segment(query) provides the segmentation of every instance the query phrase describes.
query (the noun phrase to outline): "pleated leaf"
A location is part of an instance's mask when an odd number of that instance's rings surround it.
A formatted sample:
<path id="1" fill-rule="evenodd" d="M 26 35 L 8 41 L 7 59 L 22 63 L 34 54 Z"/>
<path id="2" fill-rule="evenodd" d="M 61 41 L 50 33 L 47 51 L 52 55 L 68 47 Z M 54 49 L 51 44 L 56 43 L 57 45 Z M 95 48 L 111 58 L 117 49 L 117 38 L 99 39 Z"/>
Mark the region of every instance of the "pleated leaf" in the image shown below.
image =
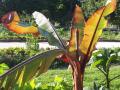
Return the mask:
<path id="1" fill-rule="evenodd" d="M 107 19 L 106 21 L 105 16 L 109 15 L 110 14 L 115 10 L 116 6 L 116 0 L 113 0 L 105 6 L 101 8 L 94 13 L 93 14 L 88 20 L 86 23 L 84 31 L 84 36 L 82 41 L 80 47 L 81 52 L 87 55 L 89 55 L 91 52 L 92 51 L 94 50 L 95 45 L 97 42 L 102 33 L 103 28 L 105 28 L 107 24 Z"/>
<path id="2" fill-rule="evenodd" d="M 19 87 L 23 88 L 22 87 L 24 86 L 25 82 L 29 81 L 30 80 L 34 77 L 36 76 L 36 77 L 47 71 L 49 67 L 52 63 L 56 57 L 57 56 L 64 53 L 63 52 L 63 51 L 59 49 L 54 49 L 56 50 L 51 50 L 37 55 L 32 57 L 32 58 L 29 59 L 24 61 L 12 68 L 4 74 L 0 76 L 0 88 L 2 88 L 2 87 L 6 90 L 13 90 L 14 86 L 17 84 L 19 84 Z"/>
<path id="3" fill-rule="evenodd" d="M 33 14 L 33 16 L 35 20 L 37 25 L 38 25 L 39 31 L 43 36 L 47 37 L 49 44 L 56 46 L 60 48 L 64 48 L 65 50 L 65 45 L 63 40 L 62 42 L 62 40 L 58 35 L 55 28 L 54 27 L 50 22 L 42 13 L 35 11 Z"/>

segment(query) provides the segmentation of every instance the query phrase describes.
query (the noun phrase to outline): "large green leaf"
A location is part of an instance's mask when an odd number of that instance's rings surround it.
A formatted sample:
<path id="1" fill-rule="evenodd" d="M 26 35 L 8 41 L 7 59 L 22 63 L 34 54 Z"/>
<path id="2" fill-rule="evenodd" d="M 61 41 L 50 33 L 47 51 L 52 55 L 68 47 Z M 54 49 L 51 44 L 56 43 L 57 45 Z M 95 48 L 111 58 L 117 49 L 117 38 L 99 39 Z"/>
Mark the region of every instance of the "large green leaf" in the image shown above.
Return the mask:
<path id="1" fill-rule="evenodd" d="M 103 61 L 103 59 L 100 59 L 96 61 L 91 64 L 91 68 L 94 68 L 100 65 Z"/>
<path id="2" fill-rule="evenodd" d="M 3 74 L 5 71 L 6 70 L 10 68 L 4 63 L 1 63 L 0 66 L 0 74 Z"/>
<path id="3" fill-rule="evenodd" d="M 110 56 L 107 61 L 106 64 L 107 69 L 109 69 L 111 62 L 117 60 L 117 53 L 114 53 L 110 54 Z"/>
<path id="4" fill-rule="evenodd" d="M 63 50 L 57 49 L 53 50 L 51 50 L 37 55 L 32 57 L 32 58 L 29 59 L 24 61 L 21 63 L 12 68 L 4 74 L 0 76 L 0 88 L 2 88 L 2 87 L 6 89 L 4 90 L 12 90 L 13 87 L 17 84 L 19 84 L 19 87 L 23 87 L 25 83 L 26 82 L 33 78 L 34 76 L 38 76 L 43 73 L 47 71 L 49 67 L 56 57 L 57 56 L 63 53 Z"/>

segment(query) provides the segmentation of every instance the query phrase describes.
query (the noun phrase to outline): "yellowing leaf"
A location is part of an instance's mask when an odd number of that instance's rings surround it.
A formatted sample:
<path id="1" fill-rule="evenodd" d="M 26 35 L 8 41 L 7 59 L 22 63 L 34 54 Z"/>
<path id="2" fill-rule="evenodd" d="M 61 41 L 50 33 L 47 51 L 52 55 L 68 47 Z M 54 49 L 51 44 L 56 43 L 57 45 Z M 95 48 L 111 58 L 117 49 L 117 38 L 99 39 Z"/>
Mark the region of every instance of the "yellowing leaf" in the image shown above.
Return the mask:
<path id="1" fill-rule="evenodd" d="M 115 0 L 111 0 L 112 1 L 107 4 L 105 9 L 104 12 L 103 16 L 106 16 L 112 13 L 116 8 L 117 1 Z M 108 0 L 108 1 L 109 1 L 109 0 Z"/>
<path id="2" fill-rule="evenodd" d="M 71 35 L 69 43 L 69 52 L 75 52 L 77 48 L 77 44 L 76 39 L 77 41 L 76 36 L 76 29 L 71 28 Z"/>
<path id="3" fill-rule="evenodd" d="M 10 30 L 18 34 L 32 34 L 35 35 L 33 34 L 37 35 L 38 33 L 38 28 L 33 26 L 23 26 L 18 23 L 20 23 L 20 19 L 17 13 L 18 12 L 12 12 L 8 13 L 2 17 L 2 22 L 5 27 L 9 29 L 7 30 Z"/>
<path id="4" fill-rule="evenodd" d="M 71 29 L 71 37 L 69 43 L 69 52 L 76 52 L 77 48 L 77 46 L 79 46 L 81 42 L 83 35 L 83 30 L 85 22 L 84 17 L 82 11 L 82 9 L 77 5 L 76 5 L 73 16 L 72 24 Z"/>
<path id="5" fill-rule="evenodd" d="M 23 27 L 25 26 L 21 26 L 18 24 L 16 24 L 13 22 L 8 25 L 8 29 L 18 34 L 33 34 L 38 33 L 38 31 L 37 27 L 31 26 Z"/>
<path id="6" fill-rule="evenodd" d="M 30 84 L 33 90 L 35 87 L 35 80 L 34 79 L 30 81 Z"/>
<path id="7" fill-rule="evenodd" d="M 14 15 L 12 16 L 14 16 L 13 21 L 16 22 L 20 22 L 20 19 L 16 11 L 13 12 Z"/>
<path id="8" fill-rule="evenodd" d="M 77 5 L 76 5 L 73 16 L 72 25 L 72 27 L 78 29 L 83 30 L 85 23 L 84 16 L 81 8 Z"/>
<path id="9" fill-rule="evenodd" d="M 19 79 L 18 77 L 17 83 L 19 83 L 19 87 L 21 87 L 23 80 L 24 73 L 25 71 L 25 66 L 19 75 Z M 16 75 L 18 74 L 17 72 Z"/>
<path id="10" fill-rule="evenodd" d="M 102 29 L 106 27 L 107 23 L 107 20 L 105 20 L 105 16 L 109 15 L 111 13 L 115 10 L 116 4 L 116 0 L 112 0 L 112 2 L 111 2 L 107 5 L 103 7 L 98 10 L 90 17 L 86 23 L 84 31 L 84 36 L 82 41 L 80 47 L 81 52 L 88 55 L 90 54 L 90 52 L 94 50 L 95 45 L 97 42 L 99 38 L 102 33 Z"/>

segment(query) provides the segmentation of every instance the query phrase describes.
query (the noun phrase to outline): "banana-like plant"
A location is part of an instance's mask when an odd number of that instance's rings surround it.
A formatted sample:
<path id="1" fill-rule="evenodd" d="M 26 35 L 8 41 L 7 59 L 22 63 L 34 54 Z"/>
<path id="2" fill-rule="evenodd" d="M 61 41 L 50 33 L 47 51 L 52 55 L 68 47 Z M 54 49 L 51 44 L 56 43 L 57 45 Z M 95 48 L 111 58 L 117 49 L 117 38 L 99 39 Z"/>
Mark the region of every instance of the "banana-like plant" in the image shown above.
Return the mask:
<path id="1" fill-rule="evenodd" d="M 78 6 L 80 5 L 76 5 L 73 14 L 73 16 L 71 28 L 71 37 L 69 41 L 69 45 L 66 44 L 65 41 L 60 38 L 57 33 L 54 27 L 44 15 L 38 12 L 34 12 L 33 15 L 33 16 L 35 19 L 37 26 L 38 24 L 38 29 L 33 29 L 32 30 L 33 26 L 27 26 L 27 28 L 19 25 L 20 20 L 16 20 L 16 15 L 14 14 L 8 13 L 5 17 L 3 16 L 2 20 L 1 20 L 4 25 L 5 26 L 12 31 L 23 34 L 24 33 L 39 33 L 47 37 L 48 39 L 49 44 L 53 45 L 58 47 L 58 49 L 48 51 L 37 55 L 27 60 L 26 60 L 12 68 L 4 74 L 0 76 L 0 87 L 3 88 L 5 89 L 3 90 L 12 90 L 12 88 L 16 85 L 14 84 L 19 84 L 19 87 L 21 87 L 21 90 L 25 83 L 31 79 L 36 76 L 36 77 L 43 73 L 47 71 L 49 67 L 56 57 L 57 56 L 61 55 L 65 62 L 69 63 L 71 65 L 72 69 L 73 80 L 74 82 L 73 90 L 83 90 L 83 81 L 85 69 L 86 65 L 90 58 L 96 44 L 102 32 L 103 28 L 105 28 L 107 24 L 107 20 L 104 18 L 113 12 L 115 10 L 116 6 L 116 0 L 108 0 L 111 2 L 109 2 L 104 6 L 99 9 L 95 12 L 93 14 L 86 22 L 84 19 L 84 15 L 83 17 L 82 9 Z"/>

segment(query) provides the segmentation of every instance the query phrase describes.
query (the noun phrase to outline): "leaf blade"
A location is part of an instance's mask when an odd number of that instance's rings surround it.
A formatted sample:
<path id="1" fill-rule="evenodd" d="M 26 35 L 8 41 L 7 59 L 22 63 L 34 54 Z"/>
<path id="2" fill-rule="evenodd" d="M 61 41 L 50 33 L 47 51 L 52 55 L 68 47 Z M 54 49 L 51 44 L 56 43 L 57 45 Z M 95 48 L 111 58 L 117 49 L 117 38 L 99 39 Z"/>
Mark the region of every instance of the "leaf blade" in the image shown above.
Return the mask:
<path id="1" fill-rule="evenodd" d="M 11 86 L 14 86 L 15 84 L 19 83 L 21 85 L 19 86 L 24 86 L 24 83 L 31 79 L 32 78 L 34 77 L 32 76 L 38 76 L 43 73 L 46 72 L 49 67 L 54 60 L 56 56 L 60 55 L 60 54 L 64 53 L 63 50 L 57 49 L 53 50 L 50 50 L 52 51 L 45 52 L 41 54 L 39 54 L 25 61 L 24 61 L 21 63 L 17 65 L 8 71 L 4 74 L 0 76 L 0 83 L 2 84 L 1 87 L 4 86 L 2 87 L 9 88 L 7 87 L 12 88 Z M 9 79 L 8 82 L 7 82 L 3 84 L 3 82 L 5 82 L 6 78 L 10 78 L 11 79 L 10 75 L 11 76 L 13 73 L 16 73 L 19 72 L 18 76 L 15 74 L 16 76 L 16 78 L 12 78 L 14 81 L 14 85 L 13 84 L 12 82 L 11 85 L 9 81 L 10 81 Z M 30 69 L 29 71 L 30 67 L 34 68 L 31 70 Z M 43 64 L 45 63 L 50 63 L 48 64 Z M 32 65 L 36 65 L 37 66 L 32 66 Z M 39 67 L 44 67 L 44 69 L 42 68 Z M 37 65 L 35 64 L 38 63 Z M 39 73 L 40 72 L 42 73 Z M 40 74 L 37 74 L 38 73 Z M 27 77 L 29 78 L 26 78 Z"/>
<path id="2" fill-rule="evenodd" d="M 49 21 L 42 13 L 35 11 L 34 13 L 33 11 L 33 16 L 37 25 L 38 25 L 39 30 L 40 34 L 41 32 L 43 36 L 47 37 L 49 43 L 52 45 L 56 46 L 60 48 L 65 49 L 65 45 L 62 40 L 58 35 L 55 28 L 54 27 Z"/>
<path id="3" fill-rule="evenodd" d="M 90 54 L 93 50 L 95 46 L 95 45 L 97 42 L 99 38 L 102 33 L 102 29 L 105 28 L 106 24 L 107 26 L 107 21 L 106 21 L 104 16 L 109 14 L 113 12 L 115 9 L 116 5 L 115 7 L 115 4 L 110 4 L 113 3 L 117 3 L 115 2 L 114 1 L 115 0 L 112 0 L 112 2 L 109 4 L 103 7 L 98 10 L 90 17 L 86 23 L 84 31 L 84 36 L 81 44 L 80 47 L 81 52 L 88 56 L 90 55 Z M 113 9 L 109 9 L 112 10 L 108 12 L 106 11 L 110 8 L 107 7 L 110 7 L 111 5 L 111 8 L 115 8 Z"/>
<path id="4" fill-rule="evenodd" d="M 38 34 L 38 28 L 34 26 L 31 25 L 27 26 L 23 25 L 25 26 L 18 24 L 21 22 L 19 17 L 16 11 L 11 11 L 13 12 L 10 12 L 6 14 L 2 17 L 2 22 L 5 27 L 9 30 L 18 34 L 31 34 L 35 35 Z M 11 20 L 8 19 L 11 17 Z"/>
<path id="5" fill-rule="evenodd" d="M 85 24 L 84 16 L 81 8 L 77 5 L 76 5 L 73 16 L 71 30 L 71 35 L 69 43 L 69 52 L 72 53 L 70 52 L 76 53 L 76 50 L 80 51 L 78 49 L 80 48 L 78 48 L 80 44 L 83 37 L 83 31 Z"/>

